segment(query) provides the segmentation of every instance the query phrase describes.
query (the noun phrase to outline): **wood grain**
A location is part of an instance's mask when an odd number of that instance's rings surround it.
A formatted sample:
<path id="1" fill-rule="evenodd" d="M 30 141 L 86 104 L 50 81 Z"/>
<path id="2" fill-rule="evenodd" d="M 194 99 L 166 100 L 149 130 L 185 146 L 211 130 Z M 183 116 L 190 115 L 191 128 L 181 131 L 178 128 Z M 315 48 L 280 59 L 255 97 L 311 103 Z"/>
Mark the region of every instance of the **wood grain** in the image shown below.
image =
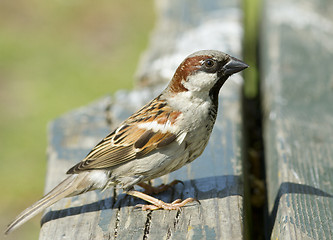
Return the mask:
<path id="1" fill-rule="evenodd" d="M 262 31 L 262 51 L 261 59 L 262 65 L 264 108 L 265 112 L 264 121 L 265 132 L 266 168 L 268 195 L 269 226 L 266 235 L 272 239 L 333 239 L 333 107 L 333 71 L 332 67 L 333 59 L 333 18 L 331 12 L 333 8 L 333 3 L 329 1 L 286 1 L 279 2 L 267 0 L 264 10 L 264 23 Z"/>

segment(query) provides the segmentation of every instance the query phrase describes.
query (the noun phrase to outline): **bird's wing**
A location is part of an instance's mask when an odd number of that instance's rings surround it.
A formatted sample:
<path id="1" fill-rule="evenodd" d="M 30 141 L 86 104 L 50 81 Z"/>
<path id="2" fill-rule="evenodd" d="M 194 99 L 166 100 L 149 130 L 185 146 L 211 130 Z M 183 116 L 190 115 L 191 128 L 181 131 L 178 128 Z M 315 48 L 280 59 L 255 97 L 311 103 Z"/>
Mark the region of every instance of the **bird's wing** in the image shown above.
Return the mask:
<path id="1" fill-rule="evenodd" d="M 66 172 L 69 174 L 76 173 L 87 170 L 110 168 L 120 165 L 132 160 L 143 157 L 154 150 L 163 148 L 174 142 L 181 133 L 174 130 L 170 125 L 174 123 L 180 114 L 179 112 L 173 111 L 163 101 L 158 98 L 156 98 L 128 119 L 118 128 L 106 137 L 92 149 L 90 153 L 79 163 Z"/>

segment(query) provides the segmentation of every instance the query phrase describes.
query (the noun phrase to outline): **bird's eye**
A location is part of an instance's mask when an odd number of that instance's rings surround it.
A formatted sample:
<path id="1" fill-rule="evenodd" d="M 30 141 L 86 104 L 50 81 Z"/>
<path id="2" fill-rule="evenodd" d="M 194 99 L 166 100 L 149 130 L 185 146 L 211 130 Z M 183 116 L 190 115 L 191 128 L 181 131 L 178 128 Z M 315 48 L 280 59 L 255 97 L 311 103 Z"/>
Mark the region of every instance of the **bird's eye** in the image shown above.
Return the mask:
<path id="1" fill-rule="evenodd" d="M 211 59 L 208 59 L 204 61 L 204 66 L 207 68 L 211 68 L 215 66 L 215 61 Z"/>

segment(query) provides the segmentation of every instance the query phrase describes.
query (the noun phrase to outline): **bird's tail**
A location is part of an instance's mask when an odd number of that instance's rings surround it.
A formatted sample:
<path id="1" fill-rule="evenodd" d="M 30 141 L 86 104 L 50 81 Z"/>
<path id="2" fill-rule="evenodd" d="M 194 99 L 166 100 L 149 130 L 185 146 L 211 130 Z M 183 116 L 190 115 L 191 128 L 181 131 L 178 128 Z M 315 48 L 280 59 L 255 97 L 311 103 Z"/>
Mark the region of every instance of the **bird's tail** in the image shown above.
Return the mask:
<path id="1" fill-rule="evenodd" d="M 23 224 L 46 208 L 50 206 L 63 198 L 80 194 L 87 191 L 92 190 L 92 183 L 86 178 L 86 174 L 82 173 L 78 174 L 74 174 L 70 176 L 63 181 L 41 199 L 20 213 L 12 223 L 8 225 L 7 229 L 5 230 L 5 234 L 9 233 Z"/>

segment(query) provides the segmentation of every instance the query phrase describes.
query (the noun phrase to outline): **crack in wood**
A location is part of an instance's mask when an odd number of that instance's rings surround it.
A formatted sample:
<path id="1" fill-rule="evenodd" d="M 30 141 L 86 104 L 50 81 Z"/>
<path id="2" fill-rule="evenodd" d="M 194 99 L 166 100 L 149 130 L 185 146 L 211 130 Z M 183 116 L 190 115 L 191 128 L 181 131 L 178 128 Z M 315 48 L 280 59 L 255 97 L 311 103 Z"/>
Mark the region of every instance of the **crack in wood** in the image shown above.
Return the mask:
<path id="1" fill-rule="evenodd" d="M 144 231 L 143 240 L 147 240 L 148 238 L 148 237 L 150 230 L 151 225 L 152 211 L 149 211 L 147 214 L 147 218 L 146 220 L 145 227 Z"/>
<path id="2" fill-rule="evenodd" d="M 120 206 L 117 210 L 115 225 L 114 230 L 114 239 L 117 239 L 119 226 L 120 220 Z"/>
<path id="3" fill-rule="evenodd" d="M 111 234 L 109 234 L 107 235 L 108 238 L 107 238 L 108 240 L 111 240 L 112 238 Z M 105 238 L 106 239 L 106 238 Z"/>
<path id="4" fill-rule="evenodd" d="M 179 223 L 181 211 L 183 210 L 180 209 L 178 210 L 177 211 L 176 216 L 175 216 L 173 224 L 173 229 L 175 230 L 178 223 Z M 171 238 L 172 234 L 172 230 L 171 227 L 168 227 L 167 231 L 166 240 L 172 239 Z"/>
<path id="5" fill-rule="evenodd" d="M 113 207 L 114 207 L 118 199 L 118 193 L 116 187 L 113 187 L 113 199 L 114 199 L 113 203 Z"/>
<path id="6" fill-rule="evenodd" d="M 180 219 L 180 215 L 182 210 L 180 209 L 179 210 L 178 209 L 174 220 L 174 224 L 173 225 L 175 229 Z"/>
<path id="7" fill-rule="evenodd" d="M 166 240 L 169 240 L 170 239 L 172 234 L 170 226 L 167 231 Z"/>

